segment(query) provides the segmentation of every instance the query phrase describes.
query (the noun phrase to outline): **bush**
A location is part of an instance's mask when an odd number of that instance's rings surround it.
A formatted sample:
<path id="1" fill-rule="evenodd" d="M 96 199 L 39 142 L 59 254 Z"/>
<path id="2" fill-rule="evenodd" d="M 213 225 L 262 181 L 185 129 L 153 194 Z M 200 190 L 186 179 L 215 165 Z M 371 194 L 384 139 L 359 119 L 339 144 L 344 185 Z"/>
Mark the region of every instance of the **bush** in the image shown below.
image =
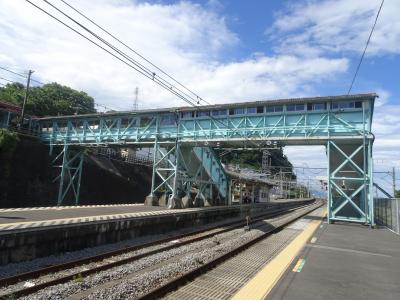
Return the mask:
<path id="1" fill-rule="evenodd" d="M 3 162 L 1 163 L 4 167 L 2 168 L 3 174 L 5 177 L 9 177 L 11 173 L 11 164 L 14 153 L 19 139 L 16 133 L 11 132 L 8 130 L 4 129 L 0 129 L 0 160 Z"/>

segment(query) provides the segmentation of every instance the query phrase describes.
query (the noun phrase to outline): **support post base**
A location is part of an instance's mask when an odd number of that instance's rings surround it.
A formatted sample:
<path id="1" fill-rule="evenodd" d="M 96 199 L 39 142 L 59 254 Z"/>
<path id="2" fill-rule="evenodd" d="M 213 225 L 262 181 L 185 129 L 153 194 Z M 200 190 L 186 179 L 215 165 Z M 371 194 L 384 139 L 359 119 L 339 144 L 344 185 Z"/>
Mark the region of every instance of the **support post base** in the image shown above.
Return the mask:
<path id="1" fill-rule="evenodd" d="M 193 207 L 193 199 L 189 196 L 184 196 L 182 199 L 182 207 L 184 208 L 188 208 Z"/>
<path id="2" fill-rule="evenodd" d="M 179 209 L 183 208 L 182 199 L 180 198 L 175 197 L 171 197 L 168 201 L 168 208 L 173 209 Z"/>
<path id="3" fill-rule="evenodd" d="M 212 200 L 207 198 L 206 198 L 204 202 L 204 206 L 207 207 L 213 206 Z"/>
<path id="4" fill-rule="evenodd" d="M 158 206 L 158 198 L 156 196 L 152 195 L 148 195 L 145 200 L 144 205 L 149 206 Z"/>

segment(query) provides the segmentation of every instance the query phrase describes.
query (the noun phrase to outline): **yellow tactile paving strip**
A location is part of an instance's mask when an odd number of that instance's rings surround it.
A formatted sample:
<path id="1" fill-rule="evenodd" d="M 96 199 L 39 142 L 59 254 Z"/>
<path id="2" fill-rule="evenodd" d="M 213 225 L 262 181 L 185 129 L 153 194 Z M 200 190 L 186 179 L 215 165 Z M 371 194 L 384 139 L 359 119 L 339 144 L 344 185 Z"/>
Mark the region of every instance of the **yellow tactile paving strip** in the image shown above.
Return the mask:
<path id="1" fill-rule="evenodd" d="M 260 300 L 265 298 L 269 293 L 304 246 L 311 237 L 322 221 L 323 220 L 312 220 L 302 233 L 301 233 L 284 249 L 272 260 L 255 276 L 232 297 L 233 300 Z M 326 212 L 321 213 L 321 217 L 325 216 Z"/>

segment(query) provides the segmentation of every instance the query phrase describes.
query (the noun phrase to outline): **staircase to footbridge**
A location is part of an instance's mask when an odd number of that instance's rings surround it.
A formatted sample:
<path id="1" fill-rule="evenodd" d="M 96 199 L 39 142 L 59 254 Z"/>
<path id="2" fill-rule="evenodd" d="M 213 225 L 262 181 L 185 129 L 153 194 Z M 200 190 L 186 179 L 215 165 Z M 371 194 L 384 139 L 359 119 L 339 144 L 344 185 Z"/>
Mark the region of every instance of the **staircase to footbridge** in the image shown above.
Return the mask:
<path id="1" fill-rule="evenodd" d="M 373 224 L 373 205 L 372 150 L 374 139 L 371 129 L 376 93 L 364 94 L 270 100 L 191 107 L 179 107 L 159 109 L 66 116 L 47 117 L 36 120 L 32 128 L 42 141 L 50 145 L 51 152 L 55 153 L 55 163 L 59 161 L 60 165 L 58 205 L 70 192 L 78 203 L 83 159 L 87 148 L 100 147 L 153 147 L 153 163 L 152 186 L 147 201 L 151 203 L 161 197 L 165 198 L 170 207 L 179 207 L 183 201 L 205 202 L 223 204 L 230 204 L 229 181 L 219 158 L 214 152 L 213 148 L 253 148 L 262 149 L 273 143 L 281 146 L 296 145 L 325 145 L 327 155 L 328 201 L 328 221 L 348 221 Z"/>

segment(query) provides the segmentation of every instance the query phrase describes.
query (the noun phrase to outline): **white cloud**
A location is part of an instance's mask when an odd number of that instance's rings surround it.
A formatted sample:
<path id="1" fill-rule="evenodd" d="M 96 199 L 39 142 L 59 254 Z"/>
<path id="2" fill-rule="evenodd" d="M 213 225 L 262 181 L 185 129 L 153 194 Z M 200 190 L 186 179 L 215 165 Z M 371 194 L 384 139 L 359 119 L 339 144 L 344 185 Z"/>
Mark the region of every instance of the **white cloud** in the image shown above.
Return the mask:
<path id="1" fill-rule="evenodd" d="M 320 1 L 312 0 L 289 5 L 286 10 L 277 14 L 276 20 L 272 28 L 266 31 L 272 39 L 279 41 L 278 51 L 284 53 L 294 53 L 306 55 L 320 55 L 321 53 L 332 52 L 355 51 L 362 52 L 379 8 L 381 0 L 330 0 Z M 366 55 L 400 54 L 400 31 L 399 0 L 387 0 L 383 7 Z"/>
<path id="2" fill-rule="evenodd" d="M 381 0 L 356 0 L 352 1 L 340 0 L 327 0 L 321 1 L 308 0 L 304 1 L 289 2 L 285 9 L 276 14 L 273 26 L 266 30 L 266 34 L 275 45 L 275 52 L 281 54 L 302 56 L 309 60 L 313 57 L 349 57 L 362 52 L 379 8 Z M 391 166 L 400 164 L 400 102 L 393 98 L 392 92 L 380 87 L 381 83 L 377 78 L 373 84 L 380 98 L 376 99 L 372 130 L 376 137 L 374 144 L 374 159 L 387 162 Z M 400 54 L 400 35 L 399 0 L 386 0 L 383 7 L 366 55 L 379 57 Z M 326 161 L 325 155 L 313 150 L 312 155 L 303 152 L 303 148 L 296 148 L 285 150 L 289 158 L 294 164 L 309 161 L 311 156 L 310 165 L 325 165 Z M 378 163 L 379 168 L 383 167 Z"/>
<path id="3" fill-rule="evenodd" d="M 381 88 L 377 88 L 376 91 L 376 92 L 379 96 L 380 97 L 375 100 L 375 107 L 379 107 L 388 103 L 391 97 L 391 93 L 390 92 L 386 90 Z"/>
<path id="4" fill-rule="evenodd" d="M 308 95 L 317 91 L 313 88 L 315 83 L 331 78 L 346 71 L 349 63 L 345 58 L 332 59 L 320 57 L 301 59 L 296 55 L 271 55 L 259 54 L 237 61 L 223 63 L 224 53 L 240 43 L 239 37 L 227 27 L 224 17 L 218 14 L 218 2 L 212 1 L 204 7 L 188 2 L 183 2 L 167 5 L 142 2 L 102 0 L 93 5 L 92 1 L 69 1 L 112 32 L 117 34 L 121 39 L 203 97 L 215 103 L 293 96 Z M 0 64 L 25 66 L 36 70 L 35 77 L 44 80 L 57 81 L 88 92 L 100 103 L 112 105 L 117 108 L 128 109 L 132 105 L 135 87 L 139 86 L 139 103 L 141 107 L 163 107 L 186 104 L 180 100 L 92 45 L 23 1 L 0 0 L 1 5 L 0 16 L 0 40 L 5 42 L 0 43 Z M 33 1 L 47 8 L 41 1 Z M 57 5 L 61 5 L 59 1 L 52 1 Z"/>
<path id="5" fill-rule="evenodd" d="M 241 44 L 240 37 L 229 29 L 224 18 L 220 13 L 223 8 L 218 1 L 210 1 L 205 7 L 188 2 L 180 2 L 168 5 L 124 0 L 111 0 L 87 1 L 70 0 L 71 4 L 79 8 L 130 45 L 204 98 L 216 103 L 285 97 L 307 96 L 322 94 L 318 84 L 331 80 L 333 82 L 348 69 L 349 60 L 345 57 L 332 58 L 325 55 L 342 51 L 361 51 L 366 40 L 379 4 L 379 0 L 331 1 L 311 1 L 289 6 L 286 12 L 280 14 L 269 33 L 274 42 L 278 41 L 279 46 L 274 54 L 255 53 L 239 60 L 224 62 L 224 54 Z M 139 87 L 139 107 L 165 107 L 185 104 L 180 100 L 68 30 L 24 1 L 0 0 L 0 65 L 33 68 L 35 79 L 56 81 L 87 92 L 99 102 L 122 110 L 132 108 L 135 87 Z M 375 157 L 400 157 L 392 141 L 399 138 L 400 129 L 395 121 L 400 112 L 398 106 L 388 107 L 387 102 L 391 95 L 389 91 L 380 89 L 381 98 L 374 117 L 374 130 L 377 135 Z M 398 11 L 394 0 L 387 0 L 369 49 L 370 54 L 400 53 L 400 47 Z M 311 166 L 325 166 L 326 158 L 323 149 L 305 150 L 289 147 L 286 153 L 296 166 L 305 161 Z M 60 0 L 51 2 L 60 6 Z"/>
<path id="6" fill-rule="evenodd" d="M 291 162 L 293 166 L 298 167 L 306 167 L 304 168 L 313 167 L 327 168 L 327 159 L 325 146 L 288 146 L 284 148 L 284 152 Z"/>
<path id="7" fill-rule="evenodd" d="M 376 108 L 373 121 L 373 133 L 375 134 L 376 138 L 374 145 L 374 155 L 375 159 L 386 160 L 392 160 L 394 164 L 396 161 L 400 162 L 400 124 L 399 120 L 400 110 L 400 105 L 383 105 Z"/>

